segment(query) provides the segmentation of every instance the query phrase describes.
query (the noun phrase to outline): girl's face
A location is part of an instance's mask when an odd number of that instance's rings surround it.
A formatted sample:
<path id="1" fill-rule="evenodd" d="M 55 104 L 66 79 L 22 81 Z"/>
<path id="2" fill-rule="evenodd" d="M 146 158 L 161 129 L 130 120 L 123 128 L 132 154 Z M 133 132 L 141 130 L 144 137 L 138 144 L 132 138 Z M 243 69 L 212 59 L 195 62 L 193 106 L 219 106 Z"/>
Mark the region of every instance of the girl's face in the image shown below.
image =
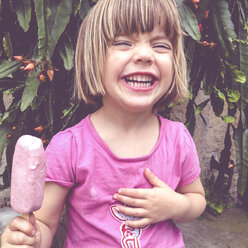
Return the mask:
<path id="1" fill-rule="evenodd" d="M 127 111 L 136 112 L 151 111 L 153 106 L 168 90 L 173 80 L 172 45 L 162 30 L 157 27 L 151 33 L 134 33 L 130 36 L 124 35 L 119 36 L 111 43 L 107 49 L 104 68 L 103 81 L 106 93 L 103 97 L 103 102 L 104 106 L 109 106 L 124 109 Z"/>

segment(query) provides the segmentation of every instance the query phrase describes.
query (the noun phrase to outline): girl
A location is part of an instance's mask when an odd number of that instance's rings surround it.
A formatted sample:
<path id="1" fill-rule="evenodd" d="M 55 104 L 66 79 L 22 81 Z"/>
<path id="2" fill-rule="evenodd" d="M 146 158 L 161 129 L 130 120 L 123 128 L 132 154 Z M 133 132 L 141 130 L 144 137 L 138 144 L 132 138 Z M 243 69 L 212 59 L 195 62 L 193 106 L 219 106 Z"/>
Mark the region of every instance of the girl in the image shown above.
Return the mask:
<path id="1" fill-rule="evenodd" d="M 50 247 L 54 235 L 56 231 L 65 201 L 67 206 L 67 232 L 65 247 L 72 248 L 107 248 L 111 247 L 134 248 L 184 248 L 182 235 L 173 221 L 186 222 L 195 219 L 204 211 L 205 205 L 204 191 L 199 177 L 200 171 L 198 158 L 194 143 L 185 127 L 180 123 L 169 121 L 156 114 L 158 110 L 179 98 L 187 96 L 185 60 L 182 45 L 182 36 L 177 9 L 173 0 L 99 0 L 83 22 L 79 32 L 76 54 L 76 93 L 79 99 L 96 104 L 97 111 L 88 116 L 75 126 L 59 133 L 52 139 L 46 151 L 47 159 L 47 174 L 44 201 L 41 209 L 33 214 L 29 223 L 19 216 L 9 224 L 2 236 L 2 248 L 15 247 Z"/>

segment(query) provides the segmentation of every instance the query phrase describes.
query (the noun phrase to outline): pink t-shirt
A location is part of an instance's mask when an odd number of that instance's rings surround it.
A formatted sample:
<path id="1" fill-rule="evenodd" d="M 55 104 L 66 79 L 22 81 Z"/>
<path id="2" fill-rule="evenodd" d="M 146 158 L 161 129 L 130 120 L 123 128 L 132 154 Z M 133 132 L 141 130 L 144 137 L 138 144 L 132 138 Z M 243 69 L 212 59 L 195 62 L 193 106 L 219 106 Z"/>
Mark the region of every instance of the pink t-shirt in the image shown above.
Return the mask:
<path id="1" fill-rule="evenodd" d="M 143 229 L 137 228 L 131 228 L 125 225 L 124 220 L 133 218 L 116 212 L 115 205 L 121 203 L 114 201 L 113 196 L 119 188 L 152 188 L 144 176 L 144 171 L 147 167 L 174 190 L 180 185 L 186 185 L 194 181 L 201 174 L 197 152 L 192 138 L 182 123 L 170 121 L 158 116 L 161 124 L 160 135 L 156 145 L 149 155 L 136 158 L 120 158 L 114 155 L 97 133 L 88 116 L 73 127 L 61 132 L 54 136 L 46 150 L 47 162 L 47 174 L 46 181 L 54 182 L 62 186 L 71 188 L 67 200 L 67 235 L 64 247 L 71 248 L 108 248 L 112 247 L 133 248 L 183 248 L 184 244 L 181 232 L 174 223 L 170 220 L 151 225 Z"/>

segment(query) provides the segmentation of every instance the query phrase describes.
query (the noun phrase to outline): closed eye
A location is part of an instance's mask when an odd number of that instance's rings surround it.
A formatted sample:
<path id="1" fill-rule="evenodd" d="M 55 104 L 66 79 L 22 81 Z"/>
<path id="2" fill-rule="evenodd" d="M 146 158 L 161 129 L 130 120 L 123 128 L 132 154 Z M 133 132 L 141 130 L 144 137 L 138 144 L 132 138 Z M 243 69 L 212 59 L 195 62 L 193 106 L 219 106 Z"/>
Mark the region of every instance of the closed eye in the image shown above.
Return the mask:
<path id="1" fill-rule="evenodd" d="M 130 47 L 131 45 L 131 43 L 127 41 L 115 41 L 111 44 L 114 46 L 121 47 Z"/>
<path id="2" fill-rule="evenodd" d="M 167 45 L 169 44 L 157 43 L 159 44 L 154 44 L 153 47 L 154 50 L 160 52 L 164 52 L 170 50 L 171 50 L 171 46 Z"/>

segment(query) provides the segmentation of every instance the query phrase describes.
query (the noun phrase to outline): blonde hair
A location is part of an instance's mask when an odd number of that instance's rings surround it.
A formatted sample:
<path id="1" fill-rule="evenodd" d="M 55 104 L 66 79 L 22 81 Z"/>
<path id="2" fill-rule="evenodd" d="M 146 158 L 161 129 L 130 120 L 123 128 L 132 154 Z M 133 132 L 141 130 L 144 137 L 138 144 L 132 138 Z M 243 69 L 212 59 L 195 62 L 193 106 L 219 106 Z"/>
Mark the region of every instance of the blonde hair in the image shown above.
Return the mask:
<path id="1" fill-rule="evenodd" d="M 83 21 L 79 31 L 75 56 L 75 96 L 87 103 L 94 103 L 101 104 L 101 97 L 106 93 L 102 82 L 102 78 L 106 51 L 110 41 L 114 41 L 115 37 L 121 34 L 129 35 L 135 32 L 151 32 L 156 25 L 163 27 L 166 35 L 171 41 L 173 48 L 173 60 L 174 76 L 173 81 L 169 90 L 163 98 L 154 106 L 158 109 L 160 105 L 166 105 L 188 95 L 186 75 L 186 65 L 182 42 L 183 33 L 181 28 L 178 11 L 174 0 L 99 0 L 97 4 L 91 9 L 89 13 Z"/>

